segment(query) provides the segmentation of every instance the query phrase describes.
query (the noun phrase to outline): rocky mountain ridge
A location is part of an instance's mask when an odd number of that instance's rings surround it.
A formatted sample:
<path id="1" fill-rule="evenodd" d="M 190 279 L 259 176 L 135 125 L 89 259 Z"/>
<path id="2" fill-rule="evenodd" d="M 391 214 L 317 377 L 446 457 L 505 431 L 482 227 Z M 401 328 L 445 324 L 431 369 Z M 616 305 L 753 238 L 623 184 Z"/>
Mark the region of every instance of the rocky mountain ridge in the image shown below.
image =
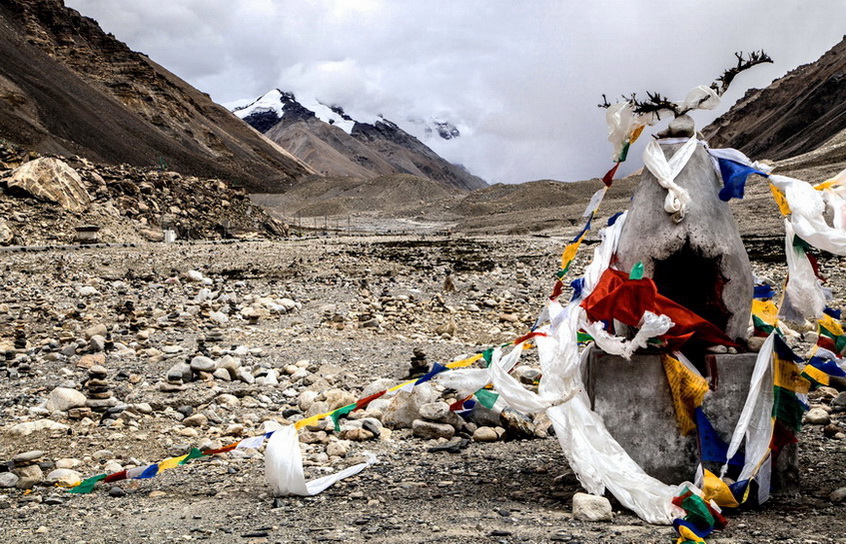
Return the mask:
<path id="1" fill-rule="evenodd" d="M 752 89 L 726 113 L 702 131 L 706 138 L 714 147 L 734 147 L 757 159 L 783 160 L 813 151 L 846 130 L 846 35 L 843 40 L 816 61 L 796 68 L 764 89 Z M 831 161 L 846 161 L 846 147 L 838 146 L 829 150 Z"/>
<path id="2" fill-rule="evenodd" d="M 316 100 L 299 101 L 293 94 L 275 88 L 248 105 L 234 110 L 236 115 L 324 175 L 331 176 L 353 176 L 370 179 L 383 175 L 407 174 L 430 179 L 460 190 L 468 191 L 485 187 L 486 183 L 459 166 L 448 163 L 423 143 L 383 116 L 372 123 L 359 122 L 347 115 L 341 107 L 323 104 Z M 457 128 L 444 121 L 437 121 L 434 128 L 445 139 L 458 137 L 460 133 Z"/>
<path id="3" fill-rule="evenodd" d="M 189 175 L 220 178 L 252 190 L 280 191 L 293 185 L 298 177 L 314 173 L 310 168 L 236 119 L 224 108 L 142 54 L 134 52 L 113 36 L 105 33 L 96 22 L 65 6 L 61 0 L 16 0 L 0 4 L 0 56 L 5 59 L 0 68 L 0 138 L 36 151 L 67 156 L 78 155 L 98 162 L 127 163 L 142 167 L 160 166 Z"/>

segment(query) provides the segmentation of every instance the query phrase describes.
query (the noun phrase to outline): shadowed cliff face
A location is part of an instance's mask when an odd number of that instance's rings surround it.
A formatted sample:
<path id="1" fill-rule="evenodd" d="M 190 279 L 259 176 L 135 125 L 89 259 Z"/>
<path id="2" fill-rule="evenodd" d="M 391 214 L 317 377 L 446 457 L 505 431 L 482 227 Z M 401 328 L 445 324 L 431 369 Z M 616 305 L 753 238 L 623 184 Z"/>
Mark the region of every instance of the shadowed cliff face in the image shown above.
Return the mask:
<path id="1" fill-rule="evenodd" d="M 96 22 L 63 5 L 62 0 L 16 0 L 0 3 L 0 53 L 4 60 L 0 69 L 0 137 L 42 152 L 79 155 L 98 161 L 149 166 L 165 163 L 169 169 L 203 177 L 217 177 L 257 191 L 276 192 L 292 186 L 298 177 L 313 172 L 306 165 L 261 136 L 203 94 L 143 55 L 132 51 L 114 37 L 104 33 Z"/>
<path id="2" fill-rule="evenodd" d="M 816 149 L 846 128 L 846 38 L 815 62 L 798 67 L 766 88 L 750 90 L 734 107 L 702 131 L 706 138 L 714 147 L 734 147 L 746 153 L 751 157 L 778 160 L 796 156 Z"/>

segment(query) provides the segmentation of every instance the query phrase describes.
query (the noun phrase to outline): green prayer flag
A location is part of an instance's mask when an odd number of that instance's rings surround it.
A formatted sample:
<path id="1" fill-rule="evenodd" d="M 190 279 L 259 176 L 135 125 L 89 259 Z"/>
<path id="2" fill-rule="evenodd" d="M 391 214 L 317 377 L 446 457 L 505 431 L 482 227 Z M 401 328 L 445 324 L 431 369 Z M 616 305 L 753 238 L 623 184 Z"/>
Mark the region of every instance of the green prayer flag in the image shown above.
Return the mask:
<path id="1" fill-rule="evenodd" d="M 802 251 L 803 253 L 807 253 L 811 248 L 810 244 L 809 244 L 804 240 L 795 234 L 792 242 L 792 246 L 798 251 Z"/>
<path id="2" fill-rule="evenodd" d="M 757 316 L 753 315 L 753 320 L 754 328 L 759 330 L 768 335 L 776 329 L 772 326 L 763 321 L 762 319 Z"/>
<path id="3" fill-rule="evenodd" d="M 580 343 L 584 343 L 589 342 L 593 340 L 593 337 L 587 333 L 578 330 L 577 335 L 577 342 Z"/>
<path id="4" fill-rule="evenodd" d="M 619 155 L 616 162 L 618 163 L 625 162 L 630 148 L 631 143 L 630 141 L 626 141 L 623 146 Z"/>
<path id="5" fill-rule="evenodd" d="M 340 432 L 339 418 L 343 415 L 349 414 L 351 412 L 356 408 L 356 403 L 352 403 L 336 410 L 331 413 L 330 416 L 334 424 L 335 430 L 336 432 Z"/>
<path id="6" fill-rule="evenodd" d="M 696 526 L 702 526 L 713 527 L 715 523 L 714 517 L 709 510 L 703 499 L 695 494 L 692 494 L 682 501 L 682 507 L 687 514 L 684 519 L 688 521 L 692 521 Z"/>
<path id="7" fill-rule="evenodd" d="M 106 478 L 107 474 L 104 473 L 94 476 L 82 481 L 79 485 L 69 489 L 67 492 L 72 493 L 80 493 L 78 494 L 90 493 L 98 482 Z"/>
<path id="8" fill-rule="evenodd" d="M 846 349 L 846 335 L 840 335 L 835 340 L 835 348 L 838 354 L 843 353 L 844 349 Z"/>
<path id="9" fill-rule="evenodd" d="M 801 429 L 803 416 L 806 408 L 799 400 L 794 392 L 778 386 L 774 386 L 773 408 L 772 415 L 788 428 L 798 433 Z"/>
<path id="10" fill-rule="evenodd" d="M 196 448 L 192 448 L 187 455 L 187 457 L 179 462 L 179 465 L 183 465 L 193 459 L 203 457 L 202 451 Z"/>
<path id="11" fill-rule="evenodd" d="M 643 278 L 644 272 L 644 267 L 643 263 L 639 261 L 633 266 L 629 275 L 629 279 L 634 280 L 639 280 Z"/>
<path id="12" fill-rule="evenodd" d="M 492 359 L 494 348 L 488 348 L 482 352 L 483 359 L 485 360 L 486 365 L 484 366 L 489 367 L 492 361 Z"/>
<path id="13" fill-rule="evenodd" d="M 476 398 L 481 405 L 488 409 L 492 409 L 498 398 L 499 394 L 489 390 L 485 389 L 481 389 L 475 392 Z"/>

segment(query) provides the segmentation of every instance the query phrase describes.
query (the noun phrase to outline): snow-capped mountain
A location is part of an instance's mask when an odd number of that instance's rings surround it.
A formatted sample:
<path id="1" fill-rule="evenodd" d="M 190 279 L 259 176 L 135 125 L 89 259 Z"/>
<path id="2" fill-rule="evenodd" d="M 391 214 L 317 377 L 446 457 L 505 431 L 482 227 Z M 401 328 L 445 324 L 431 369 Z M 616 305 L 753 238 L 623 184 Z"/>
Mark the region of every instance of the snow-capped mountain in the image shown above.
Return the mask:
<path id="1" fill-rule="evenodd" d="M 461 190 L 471 190 L 486 186 L 485 182 L 462 168 L 446 161 L 417 138 L 402 129 L 395 123 L 380 116 L 372 123 L 358 122 L 345 113 L 341 106 L 325 104 L 314 98 L 297 97 L 290 93 L 275 89 L 245 105 L 239 105 L 232 108 L 236 115 L 324 175 L 361 177 L 367 179 L 386 174 L 408 174 L 431 179 Z M 460 133 L 457 128 L 445 121 L 432 120 L 430 131 L 446 140 L 457 137 Z"/>
<path id="2" fill-rule="evenodd" d="M 432 138 L 437 137 L 447 141 L 456 139 L 461 136 L 460 130 L 451 122 L 447 120 L 435 117 L 436 118 L 425 119 L 414 117 L 408 117 L 407 122 L 414 125 L 418 134 L 422 131 L 423 140 L 427 141 Z"/>

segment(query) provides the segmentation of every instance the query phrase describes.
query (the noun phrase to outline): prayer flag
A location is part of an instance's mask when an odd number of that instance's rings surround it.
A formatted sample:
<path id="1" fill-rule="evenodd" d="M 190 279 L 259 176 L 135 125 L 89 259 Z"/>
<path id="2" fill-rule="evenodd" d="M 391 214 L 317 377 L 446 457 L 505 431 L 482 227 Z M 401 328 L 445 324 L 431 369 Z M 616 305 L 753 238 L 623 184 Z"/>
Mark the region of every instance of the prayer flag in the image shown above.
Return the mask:
<path id="1" fill-rule="evenodd" d="M 719 198 L 724 201 L 728 201 L 732 198 L 743 199 L 745 186 L 747 179 L 750 174 L 757 174 L 768 178 L 767 174 L 751 167 L 728 159 L 718 158 L 719 166 L 724 185 L 724 188 L 719 191 Z"/>
<path id="2" fill-rule="evenodd" d="M 492 409 L 498 398 L 500 394 L 485 389 L 481 389 L 475 392 L 475 396 L 479 403 L 483 406 L 488 409 Z"/>
<path id="3" fill-rule="evenodd" d="M 726 463 L 726 459 L 728 452 L 728 443 L 721 439 L 700 407 L 695 410 L 695 415 L 698 433 L 701 460 L 704 462 L 710 462 L 722 464 Z M 744 466 L 744 457 L 741 452 L 737 452 L 728 462 L 729 465 L 738 466 Z"/>
<path id="4" fill-rule="evenodd" d="M 659 293 L 653 280 L 648 278 L 637 280 L 630 280 L 627 273 L 609 268 L 602 275 L 594 290 L 581 304 L 591 321 L 608 321 L 616 319 L 629 326 L 637 327 L 645 311 L 667 315 L 675 325 L 666 333 L 660 337 L 667 341 L 669 349 L 677 349 L 692 337 L 704 343 L 737 346 L 734 342 L 727 337 L 723 331 L 698 315 Z"/>
<path id="5" fill-rule="evenodd" d="M 709 388 L 707 381 L 700 375 L 696 374 L 677 359 L 665 353 L 662 357 L 662 361 L 672 395 L 676 418 L 681 434 L 687 436 L 696 430 L 696 425 L 694 411 L 700 407 Z"/>
<path id="6" fill-rule="evenodd" d="M 728 485 L 713 473 L 706 469 L 704 472 L 704 481 L 702 489 L 703 494 L 703 498 L 706 502 L 713 500 L 718 506 L 723 507 L 736 508 L 739 504 L 733 495 Z"/>
<path id="7" fill-rule="evenodd" d="M 418 379 L 413 385 L 418 385 L 425 382 L 430 380 L 436 375 L 449 369 L 447 367 L 438 363 L 433 363 L 432 368 L 428 373 Z"/>
<path id="8" fill-rule="evenodd" d="M 107 474 L 101 474 L 89 478 L 81 482 L 77 485 L 73 487 L 68 490 L 69 493 L 75 493 L 82 494 L 92 492 L 97 482 L 104 480 L 107 476 Z"/>

